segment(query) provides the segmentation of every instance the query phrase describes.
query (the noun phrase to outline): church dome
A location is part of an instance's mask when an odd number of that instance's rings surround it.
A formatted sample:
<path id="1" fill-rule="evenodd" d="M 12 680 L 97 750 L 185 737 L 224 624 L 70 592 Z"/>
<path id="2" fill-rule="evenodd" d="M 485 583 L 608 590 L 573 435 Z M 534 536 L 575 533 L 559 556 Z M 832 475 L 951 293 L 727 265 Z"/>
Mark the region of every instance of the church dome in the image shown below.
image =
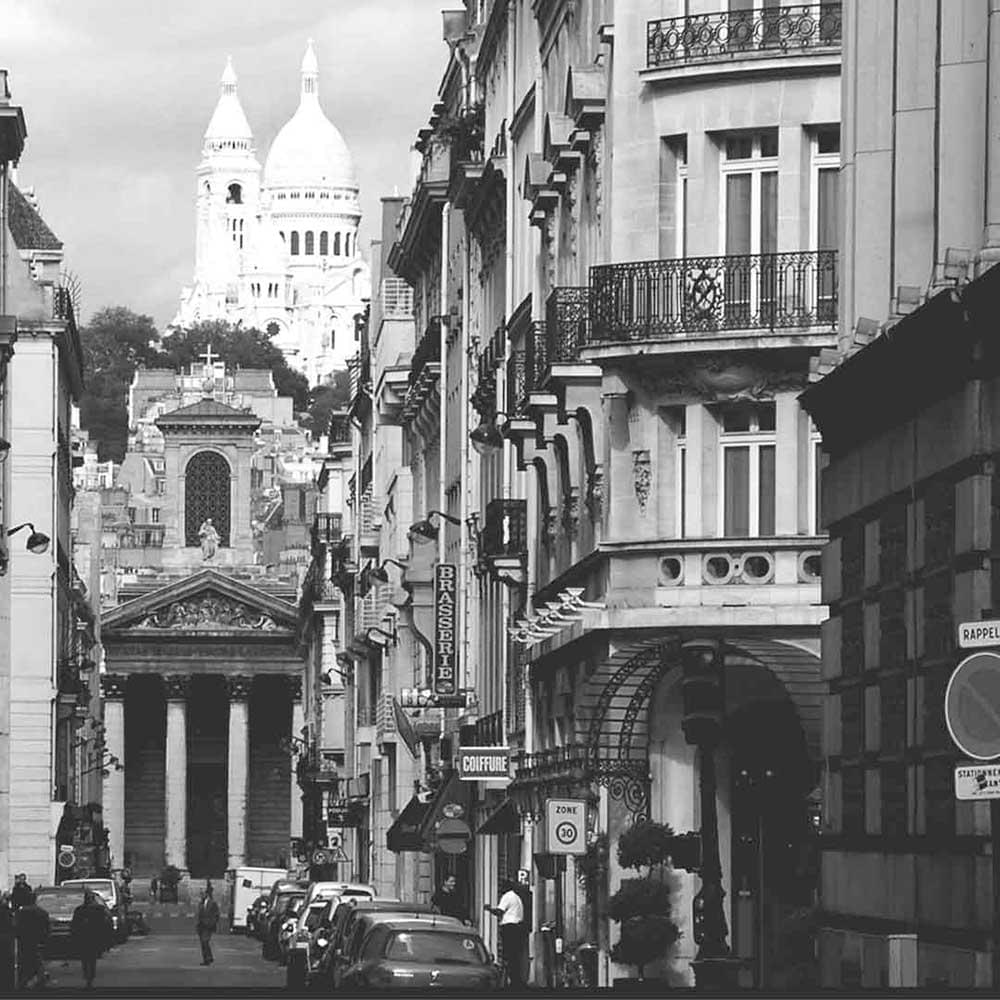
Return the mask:
<path id="1" fill-rule="evenodd" d="M 245 140 L 247 144 L 253 139 L 252 131 L 237 95 L 237 79 L 230 56 L 227 62 L 221 81 L 221 94 L 204 136 L 206 142 L 211 143 L 226 140 Z"/>
<path id="2" fill-rule="evenodd" d="M 310 40 L 302 64 L 301 72 L 302 84 L 299 107 L 294 115 L 281 129 L 272 144 L 265 163 L 264 186 L 270 189 L 282 188 L 337 187 L 358 188 L 353 160 L 346 143 L 340 133 L 323 112 L 318 98 L 318 63 Z"/>

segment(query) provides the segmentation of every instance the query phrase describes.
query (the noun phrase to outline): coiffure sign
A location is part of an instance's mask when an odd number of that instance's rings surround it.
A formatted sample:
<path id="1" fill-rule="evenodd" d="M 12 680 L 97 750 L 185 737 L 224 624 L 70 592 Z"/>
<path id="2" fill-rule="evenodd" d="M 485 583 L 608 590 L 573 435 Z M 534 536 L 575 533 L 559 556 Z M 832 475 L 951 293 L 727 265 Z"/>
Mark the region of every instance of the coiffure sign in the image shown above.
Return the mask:
<path id="1" fill-rule="evenodd" d="M 435 636 L 432 683 L 434 693 L 440 695 L 451 695 L 457 692 L 459 663 L 457 625 L 457 572 L 455 564 L 441 563 L 435 567 L 434 592 Z"/>
<path id="2" fill-rule="evenodd" d="M 494 746 L 490 747 L 462 746 L 457 751 L 457 770 L 461 780 L 497 781 L 510 781 L 510 751 L 508 747 Z"/>

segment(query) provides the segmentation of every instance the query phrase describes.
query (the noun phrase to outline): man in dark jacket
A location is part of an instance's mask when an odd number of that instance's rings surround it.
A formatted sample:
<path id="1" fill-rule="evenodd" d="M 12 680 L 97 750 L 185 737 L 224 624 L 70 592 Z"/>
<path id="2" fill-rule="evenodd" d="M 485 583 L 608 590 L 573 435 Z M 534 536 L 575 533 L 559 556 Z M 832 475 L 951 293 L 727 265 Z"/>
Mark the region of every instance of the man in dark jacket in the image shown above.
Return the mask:
<path id="1" fill-rule="evenodd" d="M 219 908 L 213 897 L 213 888 L 209 881 L 206 886 L 198 908 L 196 920 L 196 930 L 202 950 L 202 966 L 211 965 L 214 959 L 211 947 L 211 936 L 217 930 L 220 913 Z"/>
<path id="2" fill-rule="evenodd" d="M 468 921 L 468 913 L 463 899 L 458 891 L 457 877 L 450 873 L 444 880 L 438 890 L 431 898 L 431 905 L 433 910 L 446 916 L 454 917 L 463 921 Z"/>
<path id="3" fill-rule="evenodd" d="M 34 895 L 30 885 L 28 883 L 26 874 L 20 873 L 15 876 L 15 883 L 11 892 L 10 900 L 13 911 L 16 911 L 27 904 Z"/>
<path id="4" fill-rule="evenodd" d="M 90 890 L 85 890 L 82 904 L 75 909 L 71 924 L 71 941 L 80 959 L 87 989 L 92 989 L 96 971 L 98 957 L 107 947 L 112 935 L 112 927 L 111 918 L 106 906 L 97 900 L 95 893 Z"/>
<path id="5" fill-rule="evenodd" d="M 50 922 L 48 913 L 35 902 L 35 893 L 31 891 L 29 901 L 17 911 L 14 922 L 19 958 L 18 988 L 25 988 L 34 981 L 41 981 L 44 977 L 42 958 L 45 945 L 49 936 Z"/>

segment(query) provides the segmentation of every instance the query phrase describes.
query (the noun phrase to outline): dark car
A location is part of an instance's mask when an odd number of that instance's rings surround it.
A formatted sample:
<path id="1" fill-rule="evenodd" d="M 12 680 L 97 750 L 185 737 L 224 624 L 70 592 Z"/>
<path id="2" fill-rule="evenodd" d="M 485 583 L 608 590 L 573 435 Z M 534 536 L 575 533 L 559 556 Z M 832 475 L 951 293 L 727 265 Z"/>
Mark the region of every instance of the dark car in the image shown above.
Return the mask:
<path id="1" fill-rule="evenodd" d="M 270 907 L 266 912 L 263 923 L 262 955 L 265 959 L 277 960 L 279 956 L 279 948 L 278 939 L 281 926 L 291 910 L 293 902 L 301 903 L 307 893 L 305 887 L 276 893 L 273 898 Z"/>
<path id="2" fill-rule="evenodd" d="M 83 890 L 78 887 L 57 886 L 40 888 L 36 894 L 36 903 L 49 914 L 50 931 L 45 950 L 46 957 L 75 957 L 75 949 L 71 940 L 71 924 L 74 910 L 83 903 Z M 108 934 L 104 951 L 113 945 L 113 930 L 110 909 L 102 896 L 95 894 L 107 912 L 107 928 Z"/>
<path id="3" fill-rule="evenodd" d="M 382 991 L 439 989 L 466 992 L 496 991 L 500 988 L 501 974 L 477 932 L 448 918 L 437 920 L 426 918 L 387 920 L 375 924 L 363 937 L 342 976 L 340 987 L 349 990 L 378 990 Z"/>
<path id="4" fill-rule="evenodd" d="M 262 922 L 270 901 L 270 894 L 265 894 L 258 897 L 247 910 L 246 927 L 246 931 L 248 935 L 261 939 L 262 935 Z"/>

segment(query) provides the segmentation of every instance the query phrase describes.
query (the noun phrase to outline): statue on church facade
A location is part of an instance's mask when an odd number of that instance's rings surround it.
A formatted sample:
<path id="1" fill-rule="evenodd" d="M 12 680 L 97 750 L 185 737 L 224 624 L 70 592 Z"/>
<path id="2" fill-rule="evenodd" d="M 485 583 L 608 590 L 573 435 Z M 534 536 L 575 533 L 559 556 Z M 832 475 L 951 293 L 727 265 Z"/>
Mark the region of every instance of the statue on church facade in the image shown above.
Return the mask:
<path id="1" fill-rule="evenodd" d="M 207 518 L 201 525 L 198 532 L 204 561 L 212 559 L 216 552 L 220 536 L 214 526 L 211 518 Z"/>

